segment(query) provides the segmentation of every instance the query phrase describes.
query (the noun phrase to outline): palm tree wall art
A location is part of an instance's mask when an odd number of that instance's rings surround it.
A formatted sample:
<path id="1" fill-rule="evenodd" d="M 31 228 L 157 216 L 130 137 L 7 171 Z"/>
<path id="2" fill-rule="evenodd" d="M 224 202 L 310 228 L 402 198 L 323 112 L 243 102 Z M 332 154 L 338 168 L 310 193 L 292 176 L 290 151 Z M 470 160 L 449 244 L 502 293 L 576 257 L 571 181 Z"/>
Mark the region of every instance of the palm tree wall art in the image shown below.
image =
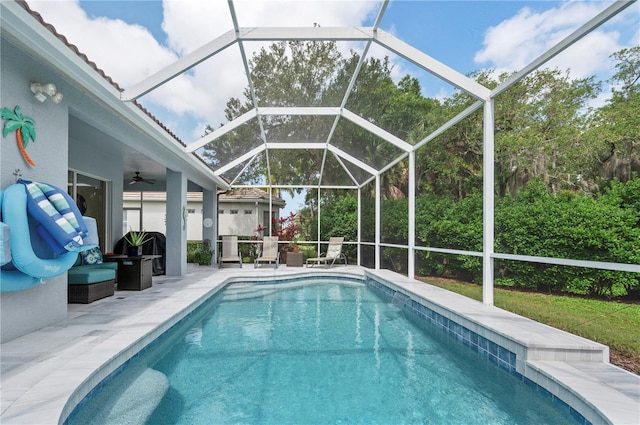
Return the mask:
<path id="1" fill-rule="evenodd" d="M 15 131 L 18 147 L 24 159 L 30 166 L 35 167 L 35 163 L 30 157 L 26 151 L 26 147 L 31 139 L 34 143 L 36 138 L 35 127 L 35 121 L 31 118 L 23 116 L 20 106 L 16 105 L 13 111 L 5 107 L 0 110 L 0 117 L 5 120 L 3 132 L 3 136 L 5 139 L 10 132 Z"/>

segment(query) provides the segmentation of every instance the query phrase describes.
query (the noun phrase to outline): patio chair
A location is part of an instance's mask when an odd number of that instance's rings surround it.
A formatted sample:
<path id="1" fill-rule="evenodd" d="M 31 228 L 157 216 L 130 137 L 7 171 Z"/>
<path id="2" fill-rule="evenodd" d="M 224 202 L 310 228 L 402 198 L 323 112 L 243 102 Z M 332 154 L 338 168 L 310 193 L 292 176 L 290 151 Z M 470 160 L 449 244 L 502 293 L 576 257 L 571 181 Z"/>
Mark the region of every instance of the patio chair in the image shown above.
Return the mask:
<path id="1" fill-rule="evenodd" d="M 262 251 L 255 260 L 254 264 L 254 268 L 258 266 L 259 264 L 264 263 L 268 264 L 273 263 L 277 269 L 279 263 L 279 259 L 280 255 L 278 247 L 278 236 L 264 236 L 262 246 Z"/>
<path id="2" fill-rule="evenodd" d="M 348 264 L 346 256 L 342 252 L 342 247 L 344 239 L 343 237 L 330 237 L 329 243 L 326 254 L 320 256 L 315 258 L 308 258 L 306 262 L 307 267 L 322 263 L 331 267 L 339 259 L 344 261 L 344 265 Z"/>
<path id="3" fill-rule="evenodd" d="M 238 252 L 238 236 L 222 236 L 222 249 L 219 255 L 218 262 L 218 267 L 222 268 L 224 264 L 233 264 L 238 263 L 239 267 L 242 267 L 242 260 Z"/>

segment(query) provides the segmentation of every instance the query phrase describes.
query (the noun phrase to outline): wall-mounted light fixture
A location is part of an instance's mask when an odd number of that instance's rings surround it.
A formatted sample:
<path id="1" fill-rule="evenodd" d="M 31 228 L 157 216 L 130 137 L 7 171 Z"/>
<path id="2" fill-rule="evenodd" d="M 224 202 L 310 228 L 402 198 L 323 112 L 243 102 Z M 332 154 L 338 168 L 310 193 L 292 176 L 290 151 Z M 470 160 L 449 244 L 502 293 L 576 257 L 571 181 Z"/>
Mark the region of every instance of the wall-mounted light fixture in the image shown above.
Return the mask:
<path id="1" fill-rule="evenodd" d="M 38 101 L 43 102 L 47 99 L 47 94 L 55 104 L 59 104 L 62 101 L 63 97 L 62 93 L 58 92 L 56 87 L 54 83 L 42 84 L 31 81 L 30 86 L 31 91 L 34 93 L 35 97 Z"/>

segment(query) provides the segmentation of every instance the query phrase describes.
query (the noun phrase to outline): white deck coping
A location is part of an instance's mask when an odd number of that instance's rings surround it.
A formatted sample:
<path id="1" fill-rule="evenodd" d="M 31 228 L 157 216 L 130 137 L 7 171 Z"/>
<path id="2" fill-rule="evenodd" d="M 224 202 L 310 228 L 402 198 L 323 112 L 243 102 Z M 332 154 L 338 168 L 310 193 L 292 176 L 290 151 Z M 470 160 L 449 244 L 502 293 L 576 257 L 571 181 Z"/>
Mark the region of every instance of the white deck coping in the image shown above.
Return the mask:
<path id="1" fill-rule="evenodd" d="M 526 376 L 543 386 L 545 380 L 554 382 L 549 391 L 556 389 L 563 400 L 580 412 L 593 423 L 603 423 L 600 418 L 585 413 L 571 403 L 579 401 L 600 411 L 610 419 L 604 423 L 628 424 L 638 423 L 640 416 L 640 377 L 608 364 L 608 349 L 601 345 L 443 290 L 384 270 L 375 271 L 351 266 L 323 269 L 289 268 L 282 266 L 277 269 L 256 269 L 246 264 L 243 269 L 219 269 L 212 267 L 191 267 L 185 277 L 154 276 L 154 286 L 141 292 L 117 291 L 114 296 L 88 304 L 69 304 L 67 320 L 5 343 L 1 345 L 0 406 L 0 421 L 3 425 L 16 424 L 60 424 L 91 389 L 142 348 L 200 304 L 232 277 L 267 279 L 272 277 L 299 274 L 335 273 L 363 276 L 365 270 L 390 282 L 406 293 L 414 292 L 413 297 L 423 298 L 449 314 L 448 318 L 461 317 L 473 326 L 490 325 L 509 343 L 529 345 L 532 358 L 521 363 Z M 578 362 L 558 360 L 544 358 L 552 350 L 564 347 L 570 352 L 576 348 L 592 354 L 591 360 Z M 448 312 L 450 306 L 454 312 Z"/>

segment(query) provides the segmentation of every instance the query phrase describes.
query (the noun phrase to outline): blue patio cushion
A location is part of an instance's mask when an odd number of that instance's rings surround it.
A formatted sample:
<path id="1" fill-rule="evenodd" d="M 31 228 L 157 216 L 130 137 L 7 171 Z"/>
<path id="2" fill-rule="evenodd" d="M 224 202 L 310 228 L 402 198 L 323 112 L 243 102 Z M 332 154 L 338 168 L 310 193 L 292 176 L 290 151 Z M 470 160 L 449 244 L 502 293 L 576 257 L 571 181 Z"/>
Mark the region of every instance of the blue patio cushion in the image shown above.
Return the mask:
<path id="1" fill-rule="evenodd" d="M 84 267 L 74 267 L 68 271 L 68 283 L 77 285 L 80 284 L 89 284 L 111 280 L 115 280 L 115 270 L 100 268 L 95 268 L 83 266 Z"/>
<path id="2" fill-rule="evenodd" d="M 109 269 L 117 271 L 118 267 L 118 262 L 102 262 L 101 264 L 91 265 L 89 267 L 101 268 L 105 269 Z"/>
<path id="3" fill-rule="evenodd" d="M 73 265 L 75 266 L 71 268 L 70 271 L 75 269 L 76 268 L 80 269 L 81 270 L 86 268 L 87 269 L 108 269 L 117 271 L 118 266 L 118 262 L 104 262 L 100 264 L 84 265 L 83 266 L 80 262 Z"/>

